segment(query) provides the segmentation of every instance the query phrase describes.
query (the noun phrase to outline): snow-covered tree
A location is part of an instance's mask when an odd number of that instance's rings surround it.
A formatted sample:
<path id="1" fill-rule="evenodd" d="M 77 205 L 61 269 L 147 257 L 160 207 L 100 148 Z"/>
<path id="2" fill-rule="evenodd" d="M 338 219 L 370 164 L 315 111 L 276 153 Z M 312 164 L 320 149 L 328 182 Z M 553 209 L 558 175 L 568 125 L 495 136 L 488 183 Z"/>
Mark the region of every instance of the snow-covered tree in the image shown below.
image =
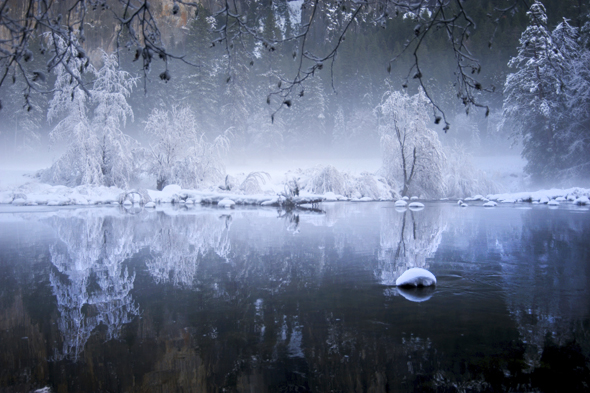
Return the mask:
<path id="1" fill-rule="evenodd" d="M 422 90 L 412 97 L 405 92 L 391 91 L 384 95 L 381 103 L 374 109 L 380 121 L 381 144 L 383 152 L 383 168 L 384 176 L 392 183 L 398 182 L 402 185 L 401 194 L 407 196 L 409 192 L 433 196 L 442 194 L 444 189 L 443 182 L 443 167 L 445 158 L 441 144 L 435 131 L 429 129 L 427 125 L 430 121 L 429 114 L 429 103 Z"/>
<path id="2" fill-rule="evenodd" d="M 109 186 L 115 185 L 121 187 L 127 187 L 136 167 L 133 155 L 133 148 L 137 143 L 122 131 L 128 117 L 133 119 L 133 112 L 131 106 L 126 102 L 136 82 L 136 78 L 131 78 L 128 73 L 118 68 L 118 62 L 116 54 L 102 53 L 103 66 L 96 73 L 96 77 L 92 91 L 92 102 L 96 104 L 92 124 L 93 130 L 98 141 L 98 147 L 99 160 L 101 164 L 102 184 Z"/>
<path id="3" fill-rule="evenodd" d="M 149 172 L 156 177 L 157 186 L 159 190 L 163 189 L 166 185 L 176 183 L 186 188 L 197 188 L 211 182 L 221 180 L 225 172 L 222 162 L 222 158 L 229 148 L 228 132 L 218 136 L 212 143 L 207 141 L 205 137 L 198 129 L 195 116 L 188 107 L 173 107 L 170 111 L 162 109 L 155 109 L 148 119 L 145 129 L 151 138 L 148 156 L 149 166 Z"/>
<path id="4" fill-rule="evenodd" d="M 119 69 L 116 55 L 103 52 L 103 66 L 97 71 L 80 57 L 77 46 L 61 44 L 69 57 L 69 61 L 59 64 L 55 69 L 57 78 L 54 87 L 55 93 L 49 104 L 48 117 L 49 121 L 62 118 L 50 133 L 50 137 L 53 142 L 66 142 L 66 151 L 43 175 L 45 181 L 58 184 L 75 185 L 85 184 L 127 187 L 135 169 L 135 162 L 133 156 L 133 148 L 136 142 L 122 131 L 128 117 L 133 118 L 133 112 L 126 100 L 136 81 L 128 73 Z M 88 90 L 83 84 L 82 76 L 80 70 L 88 67 L 96 76 L 92 89 Z M 94 105 L 93 118 L 89 117 L 90 105 Z M 68 73 L 66 67 L 71 68 Z"/>
<path id="5" fill-rule="evenodd" d="M 584 47 L 584 38 L 576 27 L 570 25 L 566 18 L 552 32 L 553 43 L 564 59 L 564 64 L 562 76 L 563 89 L 565 97 L 559 102 L 561 106 L 558 116 L 558 142 L 562 148 L 559 152 L 561 156 L 559 177 L 564 178 L 576 177 L 587 173 L 590 166 L 590 142 L 587 137 L 588 130 L 590 126 L 590 48 Z"/>
<path id="6" fill-rule="evenodd" d="M 510 59 L 509 66 L 517 71 L 507 76 L 504 88 L 503 119 L 501 127 L 508 127 L 516 138 L 522 138 L 523 144 L 522 156 L 528 161 L 525 170 L 536 178 L 543 178 L 555 176 L 559 151 L 557 132 L 557 121 L 564 97 L 563 92 L 564 57 L 554 43 L 547 26 L 547 15 L 542 3 L 536 0 L 527 13 L 529 24 L 521 36 L 517 56 Z"/>
<path id="7" fill-rule="evenodd" d="M 62 118 L 50 133 L 50 137 L 53 142 L 65 141 L 67 145 L 66 151 L 43 175 L 44 180 L 53 183 L 71 185 L 88 184 L 101 185 L 103 180 L 100 156 L 97 151 L 98 141 L 88 116 L 89 92 L 83 85 L 81 70 L 92 67 L 80 55 L 79 49 L 75 43 L 66 44 L 63 40 L 57 37 L 57 44 L 66 58 L 55 67 L 56 80 L 54 87 L 55 93 L 49 104 L 48 115 L 48 122 Z"/>

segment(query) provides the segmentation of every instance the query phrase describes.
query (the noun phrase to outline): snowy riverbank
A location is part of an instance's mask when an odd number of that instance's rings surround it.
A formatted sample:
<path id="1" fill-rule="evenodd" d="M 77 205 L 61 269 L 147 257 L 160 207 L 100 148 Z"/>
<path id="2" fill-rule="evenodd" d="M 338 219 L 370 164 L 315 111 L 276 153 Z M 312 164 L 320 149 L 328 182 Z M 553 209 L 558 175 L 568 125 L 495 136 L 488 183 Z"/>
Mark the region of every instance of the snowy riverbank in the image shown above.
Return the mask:
<path id="1" fill-rule="evenodd" d="M 393 190 L 382 177 L 366 172 L 358 174 L 336 171 L 329 166 L 314 169 L 287 171 L 282 177 L 276 174 L 271 178 L 252 178 L 242 173 L 226 178 L 227 189 L 221 189 L 222 185 L 200 190 L 184 189 L 176 185 L 169 185 L 161 191 L 142 188 L 125 190 L 117 187 L 87 186 L 68 187 L 64 186 L 54 186 L 40 182 L 33 171 L 0 171 L 0 204 L 9 204 L 23 206 L 114 205 L 130 205 L 137 204 L 152 208 L 157 204 L 213 204 L 228 207 L 235 205 L 252 205 L 269 206 L 294 205 L 335 201 L 394 201 L 402 198 Z M 491 206 L 495 203 L 525 203 L 557 205 L 561 203 L 590 204 L 590 189 L 580 188 L 568 188 L 468 196 L 462 199 L 465 205 Z M 339 176 L 330 176 L 330 169 Z"/>

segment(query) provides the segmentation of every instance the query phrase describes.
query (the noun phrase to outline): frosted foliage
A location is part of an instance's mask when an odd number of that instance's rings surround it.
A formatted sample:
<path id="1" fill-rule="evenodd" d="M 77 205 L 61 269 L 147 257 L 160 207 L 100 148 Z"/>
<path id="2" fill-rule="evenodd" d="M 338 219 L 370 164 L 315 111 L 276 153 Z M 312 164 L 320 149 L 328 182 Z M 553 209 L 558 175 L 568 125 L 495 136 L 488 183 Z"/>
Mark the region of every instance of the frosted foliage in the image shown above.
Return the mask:
<path id="1" fill-rule="evenodd" d="M 256 171 L 248 174 L 244 181 L 240 185 L 239 190 L 245 194 L 259 194 L 263 192 L 262 187 L 260 187 L 272 178 L 267 172 L 262 172 Z"/>
<path id="2" fill-rule="evenodd" d="M 330 192 L 350 198 L 358 198 L 369 197 L 374 200 L 385 199 L 391 199 L 392 196 L 389 191 L 388 187 L 385 187 L 385 181 L 383 178 L 364 172 L 359 175 L 355 175 L 345 172 L 341 172 L 331 165 L 325 166 L 318 166 L 305 171 L 299 172 L 299 179 L 297 185 L 302 189 L 317 194 L 322 194 Z M 292 188 L 292 181 L 287 184 Z"/>
<path id="3" fill-rule="evenodd" d="M 562 130 L 558 120 L 564 115 L 570 117 L 569 110 L 565 108 L 566 94 L 565 96 L 567 62 L 563 52 L 559 50 L 547 27 L 547 20 L 544 6 L 536 1 L 527 13 L 529 24 L 521 36 L 517 55 L 510 60 L 508 65 L 517 71 L 507 76 L 504 87 L 503 117 L 500 127 L 511 131 L 514 137 L 523 141 L 522 155 L 528 162 L 525 170 L 532 175 L 540 177 L 555 177 L 562 149 L 560 135 Z"/>
<path id="4" fill-rule="evenodd" d="M 446 197 L 457 197 L 461 198 L 474 195 L 481 194 L 486 195 L 498 192 L 498 185 L 491 181 L 485 173 L 475 167 L 472 161 L 471 157 L 462 146 L 449 146 L 445 148 L 445 155 L 447 158 L 444 168 L 444 193 Z"/>
<path id="5" fill-rule="evenodd" d="M 433 257 L 441 242 L 443 232 L 447 229 L 446 219 L 443 215 L 442 210 L 431 211 L 429 215 L 420 215 L 420 212 L 413 212 L 409 209 L 399 213 L 393 209 L 387 209 L 381 224 L 379 253 L 378 254 L 378 266 L 374 272 L 376 278 L 382 285 L 395 285 L 396 280 L 407 270 L 415 267 L 428 269 L 429 265 L 427 259 Z"/>
<path id="6" fill-rule="evenodd" d="M 169 184 L 178 184 L 184 188 L 198 188 L 206 185 L 210 185 L 223 179 L 225 169 L 221 161 L 229 148 L 229 132 L 219 135 L 212 143 L 207 141 L 204 135 L 198 130 L 195 116 L 188 107 L 173 107 L 170 111 L 159 109 L 154 110 L 148 119 L 145 130 L 150 135 L 149 162 L 149 170 L 156 178 L 159 191 Z"/>
<path id="7" fill-rule="evenodd" d="M 60 38 L 57 43 L 64 51 L 67 60 L 55 67 L 56 80 L 54 86 L 55 94 L 49 103 L 48 114 L 48 122 L 61 118 L 49 135 L 52 141 L 67 141 L 68 145 L 66 152 L 43 175 L 44 180 L 50 183 L 72 185 L 87 184 L 100 185 L 102 180 L 100 163 L 96 148 L 98 144 L 98 140 L 92 129 L 88 115 L 88 93 L 80 86 L 81 78 L 80 70 L 84 67 L 83 60 L 78 57 L 78 51 L 73 45 L 67 46 Z M 74 77 L 65 70 L 67 66 Z"/>
<path id="8" fill-rule="evenodd" d="M 318 170 L 312 180 L 312 192 L 319 194 L 323 194 L 329 192 L 334 192 L 335 194 L 346 195 L 347 193 L 347 187 L 346 180 L 342 174 L 337 169 L 330 165 L 328 165 Z"/>
<path id="9" fill-rule="evenodd" d="M 127 187 L 135 168 L 132 149 L 137 143 L 121 131 L 128 117 L 133 118 L 132 110 L 126 101 L 135 82 L 128 73 L 118 69 L 116 55 L 103 53 L 103 67 L 96 72 L 91 66 L 87 67 L 97 75 L 93 87 L 88 93 L 80 86 L 80 69 L 84 68 L 83 60 L 77 57 L 77 48 L 71 44 L 67 49 L 69 60 L 55 68 L 56 78 L 54 95 L 49 104 L 48 120 L 52 121 L 61 118 L 49 135 L 53 142 L 63 141 L 67 143 L 66 152 L 47 170 L 43 174 L 43 180 L 55 184 L 63 184 L 71 186 L 85 184 Z M 89 106 L 94 106 L 93 118 L 89 119 Z M 69 68 L 76 78 L 69 74 L 65 67 Z M 66 49 L 65 44 L 61 41 L 59 45 Z"/>
<path id="10" fill-rule="evenodd" d="M 430 120 L 429 115 L 429 103 L 423 92 L 410 97 L 406 92 L 390 91 L 384 95 L 381 103 L 376 107 L 375 111 L 379 119 L 383 160 L 382 170 L 384 175 L 390 182 L 402 184 L 401 195 L 415 194 L 434 197 L 444 194 L 443 173 L 445 156 L 436 132 L 426 127 Z"/>
<path id="11" fill-rule="evenodd" d="M 94 330 L 101 324 L 106 326 L 106 340 L 115 339 L 119 337 L 122 326 L 132 321 L 139 311 L 131 296 L 135 274 L 131 274 L 121 265 L 125 260 L 137 252 L 141 245 L 131 241 L 133 229 L 127 228 L 121 220 L 113 221 L 104 217 L 94 217 L 89 214 L 80 219 L 51 218 L 50 223 L 56 231 L 60 241 L 50 248 L 52 262 L 57 271 L 50 274 L 51 287 L 57 301 L 59 314 L 58 326 L 62 336 L 62 350 L 54 355 L 56 359 L 68 358 L 76 361 Z"/>
<path id="12" fill-rule="evenodd" d="M 97 72 L 92 92 L 92 102 L 97 105 L 94 110 L 93 126 L 99 142 L 98 148 L 102 163 L 101 168 L 103 179 L 102 184 L 108 186 L 115 185 L 121 187 L 127 187 L 136 167 L 133 155 L 133 148 L 137 146 L 137 142 L 123 133 L 122 129 L 125 125 L 127 118 L 133 119 L 133 111 L 127 100 L 136 81 L 126 72 L 118 69 L 117 55 L 103 52 L 103 67 Z"/>

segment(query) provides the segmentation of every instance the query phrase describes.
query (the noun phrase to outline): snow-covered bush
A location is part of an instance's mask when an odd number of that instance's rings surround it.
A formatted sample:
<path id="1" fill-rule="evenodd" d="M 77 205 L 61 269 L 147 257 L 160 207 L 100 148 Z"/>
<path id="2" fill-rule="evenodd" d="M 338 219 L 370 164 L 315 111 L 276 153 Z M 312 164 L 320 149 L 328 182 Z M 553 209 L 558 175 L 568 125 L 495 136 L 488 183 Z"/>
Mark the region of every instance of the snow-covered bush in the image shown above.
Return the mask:
<path id="1" fill-rule="evenodd" d="M 346 178 L 334 167 L 330 165 L 323 167 L 318 167 L 311 178 L 309 190 L 316 194 L 323 194 L 330 192 L 341 195 L 348 195 L 348 187 Z"/>
<path id="2" fill-rule="evenodd" d="M 229 148 L 229 134 L 225 133 L 217 137 L 212 143 L 208 142 L 203 134 L 199 132 L 194 114 L 188 107 L 173 107 L 171 111 L 160 109 L 154 110 L 148 119 L 145 130 L 151 137 L 148 158 L 148 171 L 156 177 L 157 189 L 161 190 L 168 184 L 178 184 L 184 188 L 198 188 L 221 180 L 225 174 L 225 169 L 222 163 L 222 158 Z"/>
<path id="3" fill-rule="evenodd" d="M 239 190 L 246 194 L 259 194 L 263 192 L 261 185 L 266 184 L 266 181 L 270 180 L 271 176 L 266 172 L 261 172 L 256 171 L 248 174 L 248 175 L 241 184 Z"/>
<path id="4" fill-rule="evenodd" d="M 297 196 L 301 190 L 315 194 L 322 194 L 331 193 L 349 198 L 361 198 L 366 197 L 376 200 L 383 199 L 388 200 L 396 195 L 396 191 L 392 190 L 387 181 L 383 178 L 376 175 L 365 172 L 357 175 L 339 171 L 331 165 L 325 166 L 317 166 L 303 171 L 298 169 L 297 176 L 289 178 L 285 183 L 285 195 L 290 196 Z"/>

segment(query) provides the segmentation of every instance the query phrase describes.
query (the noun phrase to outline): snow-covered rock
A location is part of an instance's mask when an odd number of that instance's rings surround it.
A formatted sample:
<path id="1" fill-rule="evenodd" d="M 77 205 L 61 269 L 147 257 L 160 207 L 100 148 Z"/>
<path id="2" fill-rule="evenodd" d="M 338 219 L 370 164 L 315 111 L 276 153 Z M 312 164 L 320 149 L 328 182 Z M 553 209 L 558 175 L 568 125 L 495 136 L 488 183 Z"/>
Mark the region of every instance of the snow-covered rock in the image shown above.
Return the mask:
<path id="1" fill-rule="evenodd" d="M 560 202 L 564 202 L 568 200 L 564 197 L 560 196 L 561 197 L 557 197 L 556 196 L 555 201 Z"/>
<path id="2" fill-rule="evenodd" d="M 232 200 L 228 198 L 223 198 L 225 199 L 220 200 L 217 205 L 220 207 L 229 208 L 231 208 L 235 206 L 235 202 Z"/>
<path id="3" fill-rule="evenodd" d="M 428 286 L 435 285 L 437 281 L 435 276 L 427 270 L 422 268 L 410 268 L 399 277 L 396 281 L 396 286 L 402 286 L 400 287 L 408 286 L 413 287 L 424 286 Z"/>
<path id="4" fill-rule="evenodd" d="M 409 199 L 413 201 L 415 200 L 417 200 L 420 199 L 416 196 L 413 196 Z"/>
<path id="5" fill-rule="evenodd" d="M 407 206 L 407 202 L 405 200 L 401 199 L 395 202 L 395 206 L 398 207 L 405 207 Z"/>
<path id="6" fill-rule="evenodd" d="M 463 208 L 470 206 L 466 203 L 462 202 L 460 205 L 460 207 L 464 207 Z"/>
<path id="7" fill-rule="evenodd" d="M 419 209 L 424 208 L 424 204 L 423 204 L 419 202 L 411 202 L 408 206 L 410 209 L 415 208 Z"/>
<path id="8" fill-rule="evenodd" d="M 157 205 L 153 202 L 149 202 L 145 204 L 144 207 L 147 208 L 155 208 L 156 206 Z"/>
<path id="9" fill-rule="evenodd" d="M 559 204 L 559 202 L 555 200 L 549 200 L 551 201 L 547 202 L 547 205 L 550 206 L 558 206 Z"/>
<path id="10" fill-rule="evenodd" d="M 493 201 L 489 201 L 485 203 L 482 205 L 485 207 L 493 207 L 497 206 L 497 203 Z"/>
<path id="11" fill-rule="evenodd" d="M 573 202 L 577 205 L 589 205 L 590 203 L 590 199 L 586 196 L 582 196 L 578 198 Z"/>
<path id="12" fill-rule="evenodd" d="M 12 202 L 13 205 L 20 206 L 24 206 L 27 202 L 27 200 L 22 198 L 15 198 Z"/>

